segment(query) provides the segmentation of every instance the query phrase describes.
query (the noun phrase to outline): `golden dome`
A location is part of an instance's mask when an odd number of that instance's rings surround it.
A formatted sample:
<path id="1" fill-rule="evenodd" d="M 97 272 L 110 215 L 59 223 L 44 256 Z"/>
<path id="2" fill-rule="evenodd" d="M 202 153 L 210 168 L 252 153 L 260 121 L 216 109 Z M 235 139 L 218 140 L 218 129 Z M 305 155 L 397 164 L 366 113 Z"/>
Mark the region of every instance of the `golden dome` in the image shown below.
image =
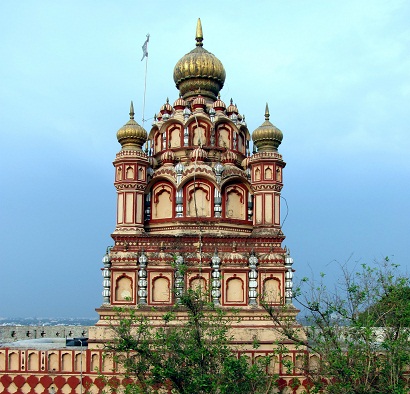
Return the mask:
<path id="1" fill-rule="evenodd" d="M 252 133 L 252 138 L 254 143 L 260 152 L 266 152 L 277 151 L 278 146 L 282 143 L 283 136 L 282 132 L 272 124 L 269 120 L 269 111 L 268 104 L 266 104 L 265 115 L 265 122 Z"/>
<path id="2" fill-rule="evenodd" d="M 222 88 L 224 84 L 226 76 L 225 70 L 220 60 L 211 53 L 204 49 L 202 44 L 203 38 L 202 27 L 200 19 L 198 18 L 196 34 L 196 48 L 181 58 L 177 63 L 175 67 L 173 76 L 176 86 L 180 91 L 184 99 L 197 95 L 198 89 L 200 89 L 202 95 L 216 101 L 216 96 Z"/>
<path id="3" fill-rule="evenodd" d="M 131 100 L 130 111 L 130 120 L 122 127 L 118 130 L 117 135 L 117 141 L 122 145 L 122 150 L 135 150 L 142 151 L 142 145 L 146 142 L 147 138 L 147 131 L 134 120 L 134 110 L 133 103 Z"/>

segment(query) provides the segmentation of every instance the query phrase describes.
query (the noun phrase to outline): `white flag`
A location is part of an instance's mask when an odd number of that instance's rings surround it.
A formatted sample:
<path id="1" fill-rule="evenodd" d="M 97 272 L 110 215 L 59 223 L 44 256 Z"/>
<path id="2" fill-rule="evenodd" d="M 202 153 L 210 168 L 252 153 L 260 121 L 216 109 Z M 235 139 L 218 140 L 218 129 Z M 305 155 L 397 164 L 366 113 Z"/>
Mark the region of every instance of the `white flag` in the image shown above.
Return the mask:
<path id="1" fill-rule="evenodd" d="M 141 61 L 146 57 L 148 57 L 148 44 L 150 35 L 148 33 L 147 36 L 145 37 L 147 37 L 145 42 L 144 43 L 142 47 L 143 55 Z"/>

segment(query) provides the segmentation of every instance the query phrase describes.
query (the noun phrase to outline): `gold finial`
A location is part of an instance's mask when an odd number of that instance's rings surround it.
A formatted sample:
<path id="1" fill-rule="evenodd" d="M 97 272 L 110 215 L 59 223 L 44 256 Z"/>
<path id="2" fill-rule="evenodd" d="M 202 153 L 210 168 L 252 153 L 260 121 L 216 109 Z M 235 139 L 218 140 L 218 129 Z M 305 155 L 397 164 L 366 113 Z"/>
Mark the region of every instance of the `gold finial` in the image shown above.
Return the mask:
<path id="1" fill-rule="evenodd" d="M 130 119 L 134 119 L 135 112 L 134 114 L 133 100 L 132 102 L 131 100 L 130 109 L 130 113 L 129 111 Z"/>
<path id="2" fill-rule="evenodd" d="M 196 46 L 203 46 L 203 42 L 202 44 L 203 39 L 203 35 L 201 22 L 200 18 L 198 18 L 196 32 L 196 42 L 197 40 Z"/>
<path id="3" fill-rule="evenodd" d="M 169 102 L 169 98 L 167 97 L 166 102 L 168 105 Z"/>
<path id="4" fill-rule="evenodd" d="M 270 114 L 269 115 L 269 110 L 268 103 L 266 103 L 265 114 L 265 120 L 269 120 Z"/>

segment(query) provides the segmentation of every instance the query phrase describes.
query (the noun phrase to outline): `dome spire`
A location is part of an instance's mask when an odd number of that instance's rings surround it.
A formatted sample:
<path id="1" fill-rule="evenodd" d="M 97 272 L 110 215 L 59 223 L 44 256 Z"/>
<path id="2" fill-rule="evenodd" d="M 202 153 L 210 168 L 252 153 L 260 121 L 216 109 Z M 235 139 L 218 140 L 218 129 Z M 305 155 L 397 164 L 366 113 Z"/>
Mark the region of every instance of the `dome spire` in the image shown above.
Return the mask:
<path id="1" fill-rule="evenodd" d="M 266 103 L 265 114 L 265 120 L 266 120 L 268 121 L 270 116 L 269 111 L 268 103 Z"/>
<path id="2" fill-rule="evenodd" d="M 134 119 L 135 112 L 134 111 L 133 101 L 131 100 L 130 106 L 130 110 L 129 115 L 130 115 L 130 119 Z"/>
<path id="3" fill-rule="evenodd" d="M 202 40 L 203 42 L 203 37 L 202 26 L 200 18 L 198 18 L 196 30 L 196 42 L 197 40 L 196 46 L 198 46 L 202 47 L 203 45 Z"/>

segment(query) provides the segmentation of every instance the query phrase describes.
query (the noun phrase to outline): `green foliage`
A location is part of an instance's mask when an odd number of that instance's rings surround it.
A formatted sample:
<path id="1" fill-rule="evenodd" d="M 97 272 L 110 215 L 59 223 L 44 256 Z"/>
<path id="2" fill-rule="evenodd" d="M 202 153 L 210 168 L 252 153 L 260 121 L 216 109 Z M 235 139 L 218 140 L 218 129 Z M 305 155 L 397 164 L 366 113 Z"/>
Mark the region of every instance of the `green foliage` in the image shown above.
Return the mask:
<path id="1" fill-rule="evenodd" d="M 326 275 L 321 272 L 319 281 L 314 281 L 304 278 L 300 287 L 296 288 L 294 297 L 304 309 L 307 323 L 302 334 L 283 321 L 278 325 L 278 317 L 283 311 L 276 311 L 265 306 L 273 321 L 277 330 L 300 345 L 304 344 L 309 348 L 310 354 L 318 356 L 316 363 L 306 363 L 304 372 L 312 382 L 311 393 L 320 392 L 340 394 L 407 393 L 409 388 L 403 375 L 410 365 L 410 295 L 409 278 L 398 273 L 397 265 L 391 264 L 387 258 L 382 264 L 374 267 L 363 264 L 357 272 L 352 272 L 341 266 L 342 278 L 333 290 L 328 288 Z"/>
<path id="2" fill-rule="evenodd" d="M 142 310 L 135 310 L 131 308 L 118 308 L 118 324 L 112 326 L 115 339 L 106 346 L 106 354 L 114 354 L 114 359 L 120 366 L 127 377 L 131 377 L 135 383 L 129 385 L 126 389 L 126 393 L 157 393 L 160 388 L 167 388 L 174 393 L 186 394 L 239 393 L 269 393 L 273 377 L 268 376 L 266 372 L 270 357 L 263 357 L 251 365 L 245 356 L 237 356 L 229 342 L 233 339 L 230 333 L 231 324 L 239 319 L 234 311 L 228 312 L 207 302 L 199 291 L 189 290 L 182 294 L 180 305 L 163 314 L 160 322 L 146 318 Z"/>

